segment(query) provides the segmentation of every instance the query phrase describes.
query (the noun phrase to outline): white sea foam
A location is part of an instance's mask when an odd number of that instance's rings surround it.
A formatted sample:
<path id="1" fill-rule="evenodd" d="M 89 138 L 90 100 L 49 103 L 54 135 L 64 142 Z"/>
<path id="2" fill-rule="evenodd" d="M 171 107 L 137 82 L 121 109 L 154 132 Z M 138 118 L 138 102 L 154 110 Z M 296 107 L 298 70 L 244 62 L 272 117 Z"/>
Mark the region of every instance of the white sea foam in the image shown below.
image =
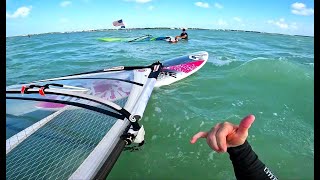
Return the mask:
<path id="1" fill-rule="evenodd" d="M 229 65 L 232 61 L 233 60 L 224 60 L 214 59 L 214 61 L 211 61 L 214 65 L 219 66 Z"/>
<path id="2" fill-rule="evenodd" d="M 151 139 L 151 140 L 155 140 L 157 137 L 157 135 L 153 135 Z"/>
<path id="3" fill-rule="evenodd" d="M 305 63 L 303 64 L 309 65 L 314 67 L 314 63 Z"/>
<path id="4" fill-rule="evenodd" d="M 209 156 L 208 161 L 213 160 L 213 157 L 215 153 L 215 151 L 211 151 L 208 156 Z"/>
<path id="5" fill-rule="evenodd" d="M 201 128 L 204 124 L 204 121 L 202 121 L 200 125 Z"/>
<path id="6" fill-rule="evenodd" d="M 161 113 L 162 112 L 160 108 L 159 107 L 155 107 L 155 111 L 159 113 Z"/>

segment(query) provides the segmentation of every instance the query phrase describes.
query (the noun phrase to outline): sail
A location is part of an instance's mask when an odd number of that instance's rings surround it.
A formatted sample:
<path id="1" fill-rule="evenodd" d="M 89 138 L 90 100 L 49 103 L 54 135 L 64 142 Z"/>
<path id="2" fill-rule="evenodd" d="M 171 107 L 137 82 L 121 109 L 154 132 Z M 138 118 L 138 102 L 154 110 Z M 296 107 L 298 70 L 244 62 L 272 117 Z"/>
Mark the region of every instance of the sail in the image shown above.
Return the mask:
<path id="1" fill-rule="evenodd" d="M 166 41 L 166 39 L 170 38 L 167 36 L 163 36 L 155 37 L 151 35 L 143 35 L 138 37 L 132 38 L 126 38 L 112 37 L 98 38 L 99 41 L 108 42 L 137 42 L 154 41 Z"/>
<path id="2" fill-rule="evenodd" d="M 118 156 L 120 149 L 129 144 L 131 139 L 123 139 L 124 135 L 132 135 L 137 136 L 143 129 L 138 122 L 142 117 L 162 66 L 159 62 L 152 65 L 143 67 L 118 67 L 45 80 L 37 81 L 30 83 L 10 86 L 6 88 L 6 128 L 7 132 L 6 143 L 6 178 L 11 179 L 36 179 L 40 177 L 46 179 L 94 179 L 98 177 L 104 177 L 113 166 L 113 156 Z M 134 136 L 133 140 L 137 141 Z"/>

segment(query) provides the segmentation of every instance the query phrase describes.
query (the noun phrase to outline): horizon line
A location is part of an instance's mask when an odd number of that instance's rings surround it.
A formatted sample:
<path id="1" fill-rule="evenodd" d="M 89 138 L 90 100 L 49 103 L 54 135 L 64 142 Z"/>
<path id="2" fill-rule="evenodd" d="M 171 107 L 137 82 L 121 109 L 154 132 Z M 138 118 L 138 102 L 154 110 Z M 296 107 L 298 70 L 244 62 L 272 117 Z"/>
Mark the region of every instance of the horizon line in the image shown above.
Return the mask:
<path id="1" fill-rule="evenodd" d="M 101 31 L 118 30 L 135 30 L 154 29 L 169 29 L 171 30 L 182 29 L 184 28 L 170 27 L 145 27 L 141 28 L 115 28 L 99 29 L 95 29 L 79 30 L 73 31 L 55 32 L 48 32 L 32 34 L 27 34 L 10 36 L 6 36 L 6 38 L 15 37 L 19 37 L 39 35 L 50 34 L 63 34 L 67 33 L 86 32 L 97 32 Z M 312 37 L 314 38 L 314 35 L 305 35 L 293 34 L 289 34 L 275 33 L 258 31 L 248 30 L 227 29 L 217 29 L 201 28 L 189 27 L 191 28 L 186 28 L 184 29 L 191 30 L 207 30 L 226 31 L 230 31 L 249 32 L 267 34 L 271 34 L 282 35 L 293 36 Z"/>

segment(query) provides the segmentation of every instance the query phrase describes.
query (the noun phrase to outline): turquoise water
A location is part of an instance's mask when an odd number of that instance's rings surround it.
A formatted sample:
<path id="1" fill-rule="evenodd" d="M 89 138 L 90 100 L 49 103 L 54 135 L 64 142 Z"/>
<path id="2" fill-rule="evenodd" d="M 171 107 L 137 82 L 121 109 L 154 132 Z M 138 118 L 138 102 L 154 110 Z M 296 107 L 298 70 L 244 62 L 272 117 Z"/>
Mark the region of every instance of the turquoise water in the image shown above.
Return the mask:
<path id="1" fill-rule="evenodd" d="M 142 42 L 130 43 L 118 42 L 112 43 L 97 41 L 102 37 L 135 37 L 146 34 L 151 34 L 155 36 L 171 36 L 178 35 L 181 31 L 173 30 L 134 30 L 129 32 L 123 31 L 87 32 L 63 34 L 53 34 L 35 35 L 30 37 L 14 37 L 6 38 L 6 86 L 14 84 L 47 78 L 100 69 L 107 67 L 122 65 L 147 65 L 159 60 L 164 60 L 198 51 L 208 51 L 209 59 L 206 65 L 196 73 L 184 80 L 172 85 L 155 89 L 145 112 L 143 122 L 146 132 L 146 143 L 140 152 L 123 152 L 107 179 L 235 179 L 231 163 L 227 154 L 218 154 L 212 151 L 203 140 L 194 145 L 189 144 L 189 139 L 198 131 L 208 130 L 217 123 L 226 120 L 237 124 L 245 116 L 251 113 L 255 115 L 256 119 L 249 132 L 249 142 L 262 161 L 281 179 L 314 179 L 314 37 L 291 36 L 245 32 L 237 32 L 202 30 L 189 30 L 190 40 L 186 42 L 182 41 L 176 44 L 170 44 L 166 42 Z"/>

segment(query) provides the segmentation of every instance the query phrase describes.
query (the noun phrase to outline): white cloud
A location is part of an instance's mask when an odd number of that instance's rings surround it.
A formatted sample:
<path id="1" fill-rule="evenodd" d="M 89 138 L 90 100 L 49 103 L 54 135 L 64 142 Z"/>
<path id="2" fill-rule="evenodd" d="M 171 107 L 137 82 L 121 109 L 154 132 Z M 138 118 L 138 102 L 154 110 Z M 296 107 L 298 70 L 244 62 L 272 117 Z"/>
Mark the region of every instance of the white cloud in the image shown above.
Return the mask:
<path id="1" fill-rule="evenodd" d="M 307 6 L 306 5 L 302 3 L 297 2 L 295 3 L 294 3 L 290 6 L 292 7 L 291 11 L 293 14 L 306 16 L 311 15 L 315 14 L 314 13 L 314 9 L 312 8 L 307 8 Z"/>
<path id="2" fill-rule="evenodd" d="M 238 22 L 242 22 L 242 19 L 238 17 L 234 17 L 233 19 Z"/>
<path id="3" fill-rule="evenodd" d="M 26 7 L 24 6 L 19 8 L 12 14 L 11 14 L 8 12 L 6 12 L 6 18 L 14 18 L 25 17 L 29 15 L 32 8 L 32 6 Z"/>
<path id="4" fill-rule="evenodd" d="M 222 9 L 223 7 L 221 4 L 217 3 L 215 3 L 214 6 L 219 9 Z"/>
<path id="5" fill-rule="evenodd" d="M 293 7 L 291 8 L 298 9 L 302 9 L 306 8 L 306 5 L 305 4 L 296 2 L 297 3 L 295 3 L 291 5 Z"/>
<path id="6" fill-rule="evenodd" d="M 58 21 L 61 23 L 66 23 L 70 21 L 66 18 L 62 18 Z"/>
<path id="7" fill-rule="evenodd" d="M 143 3 L 147 3 L 153 1 L 151 0 L 126 0 L 124 1 L 130 2 Z"/>
<path id="8" fill-rule="evenodd" d="M 70 1 L 64 1 L 60 3 L 61 8 L 62 7 L 66 7 L 72 4 L 72 2 Z"/>
<path id="9" fill-rule="evenodd" d="M 268 20 L 267 22 L 270 24 L 277 26 L 282 29 L 286 29 L 290 26 L 285 22 L 285 19 L 283 18 L 278 19 L 280 20 Z"/>
<path id="10" fill-rule="evenodd" d="M 227 22 L 222 19 L 220 19 L 217 21 L 217 25 L 222 26 L 226 26 L 229 24 Z"/>
<path id="11" fill-rule="evenodd" d="M 150 11 L 154 9 L 154 6 L 150 6 L 149 5 L 148 10 L 150 10 Z"/>
<path id="12" fill-rule="evenodd" d="M 197 5 L 196 6 L 204 8 L 209 8 L 209 4 L 204 2 L 197 2 L 193 4 Z"/>
<path id="13" fill-rule="evenodd" d="M 298 29 L 297 23 L 295 22 L 294 22 L 289 25 L 290 29 L 294 29 L 294 30 Z"/>
<path id="14" fill-rule="evenodd" d="M 150 0 L 134 0 L 138 3 L 146 3 L 152 1 Z"/>

